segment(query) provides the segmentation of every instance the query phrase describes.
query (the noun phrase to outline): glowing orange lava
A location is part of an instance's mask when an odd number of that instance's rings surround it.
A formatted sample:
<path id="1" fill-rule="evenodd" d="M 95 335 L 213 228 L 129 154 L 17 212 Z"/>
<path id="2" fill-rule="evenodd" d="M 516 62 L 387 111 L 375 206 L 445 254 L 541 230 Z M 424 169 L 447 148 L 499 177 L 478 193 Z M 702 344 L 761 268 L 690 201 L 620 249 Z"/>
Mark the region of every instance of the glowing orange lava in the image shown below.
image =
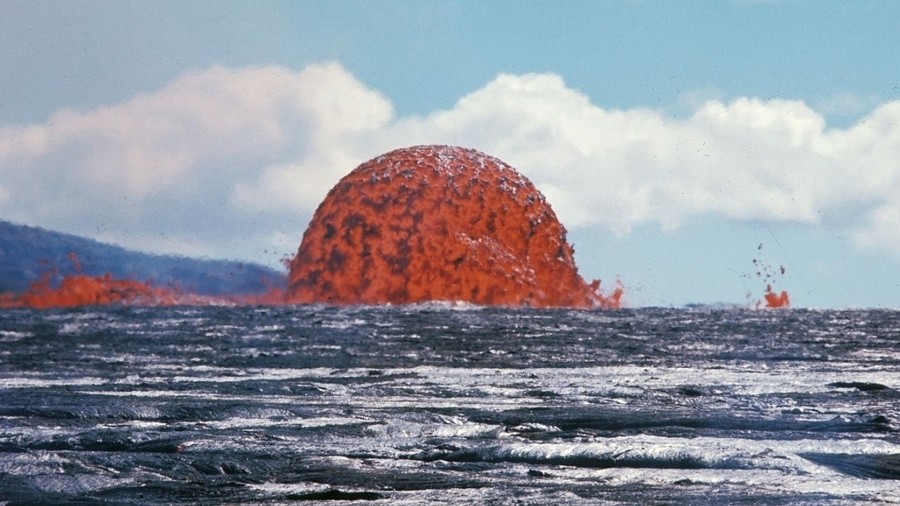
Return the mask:
<path id="1" fill-rule="evenodd" d="M 24 293 L 18 295 L 8 294 L 0 294 L 0 308 L 25 307 L 40 309 L 55 307 L 73 307 L 89 305 L 123 304 L 134 305 L 172 305 L 180 303 L 187 297 L 172 291 L 154 287 L 150 283 L 125 279 L 115 279 L 109 274 L 101 276 L 90 276 L 80 273 L 63 277 L 58 286 L 54 287 L 51 282 L 54 272 L 50 270 L 38 280 L 32 283 Z"/>
<path id="2" fill-rule="evenodd" d="M 756 277 L 762 279 L 766 282 L 766 287 L 764 295 L 765 308 L 788 308 L 790 305 L 790 299 L 787 291 L 783 290 L 779 293 L 775 292 L 772 285 L 779 277 L 783 277 L 786 273 L 785 267 L 780 265 L 778 269 L 758 259 L 753 259 L 753 264 L 756 269 Z M 756 248 L 759 252 L 763 249 L 763 243 Z M 758 301 L 755 306 L 759 308 L 763 301 Z"/>
<path id="3" fill-rule="evenodd" d="M 391 151 L 357 167 L 332 189 L 317 210 L 290 265 L 288 302 L 296 303 L 367 304 L 402 304 L 429 301 L 459 301 L 485 305 L 548 307 L 620 307 L 623 290 L 619 283 L 609 296 L 601 293 L 599 280 L 589 285 L 579 276 L 573 258 L 573 248 L 567 243 L 565 230 L 546 201 L 530 181 L 502 161 L 474 150 L 447 146 L 419 146 Z"/>
<path id="4" fill-rule="evenodd" d="M 765 307 L 770 308 L 785 308 L 790 306 L 790 302 L 788 292 L 783 289 L 778 295 L 773 291 L 771 285 L 767 285 L 764 296 L 766 303 Z"/>
<path id="5" fill-rule="evenodd" d="M 101 276 L 91 276 L 82 273 L 80 261 L 75 253 L 69 253 L 68 257 L 76 273 L 62 277 L 58 285 L 54 286 L 53 280 L 59 270 L 49 267 L 38 280 L 31 283 L 26 291 L 20 294 L 0 293 L 0 308 L 27 308 L 40 309 L 73 307 L 97 305 L 158 306 L 186 305 L 270 305 L 283 304 L 285 300 L 284 289 L 273 287 L 264 294 L 254 295 L 242 295 L 212 296 L 189 293 L 173 287 L 166 288 L 155 286 L 152 282 L 129 279 L 117 279 L 108 273 Z"/>

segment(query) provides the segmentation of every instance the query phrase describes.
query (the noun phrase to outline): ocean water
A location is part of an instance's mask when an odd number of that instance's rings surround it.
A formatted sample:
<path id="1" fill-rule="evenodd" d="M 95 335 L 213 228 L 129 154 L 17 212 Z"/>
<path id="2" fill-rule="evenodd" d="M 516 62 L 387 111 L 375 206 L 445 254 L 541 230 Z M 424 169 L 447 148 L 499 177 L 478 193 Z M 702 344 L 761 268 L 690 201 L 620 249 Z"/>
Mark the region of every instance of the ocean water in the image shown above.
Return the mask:
<path id="1" fill-rule="evenodd" d="M 900 504 L 900 311 L 880 310 L 635 309 L 615 311 L 523 310 L 426 305 L 407 307 L 90 308 L 62 311 L 0 311 L 0 504 L 338 504 L 343 500 L 359 504 L 805 504 L 809 505 Z"/>

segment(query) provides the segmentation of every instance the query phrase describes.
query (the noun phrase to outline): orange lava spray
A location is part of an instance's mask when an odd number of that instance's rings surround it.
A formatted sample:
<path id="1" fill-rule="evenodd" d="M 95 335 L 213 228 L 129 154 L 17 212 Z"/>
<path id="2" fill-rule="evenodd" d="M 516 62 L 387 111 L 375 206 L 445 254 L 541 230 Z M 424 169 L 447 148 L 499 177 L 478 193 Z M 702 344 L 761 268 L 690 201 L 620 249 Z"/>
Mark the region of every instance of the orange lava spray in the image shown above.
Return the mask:
<path id="1" fill-rule="evenodd" d="M 42 309 L 57 307 L 73 307 L 89 305 L 123 304 L 136 305 L 169 305 L 177 303 L 178 296 L 176 292 L 154 287 L 151 283 L 128 279 L 115 279 L 108 273 L 102 276 L 90 276 L 82 273 L 80 262 L 76 254 L 70 252 L 68 256 L 75 270 L 75 274 L 64 276 L 56 287 L 53 283 L 53 279 L 58 273 L 58 269 L 52 268 L 44 272 L 39 279 L 31 283 L 24 293 L 18 295 L 4 294 L 0 299 L 0 307 L 24 307 Z"/>
<path id="2" fill-rule="evenodd" d="M 766 308 L 786 308 L 790 306 L 790 301 L 788 292 L 784 290 L 777 294 L 773 291 L 771 285 L 767 285 L 765 295 L 764 293 L 765 305 Z"/>
<path id="3" fill-rule="evenodd" d="M 786 274 L 786 268 L 780 265 L 777 270 L 772 266 L 757 259 L 753 259 L 753 264 L 756 270 L 755 273 L 756 277 L 762 279 L 766 284 L 765 290 L 762 301 L 757 301 L 756 306 L 758 309 L 760 306 L 773 309 L 790 307 L 790 298 L 788 293 L 785 289 L 777 292 L 773 289 L 773 285 L 778 279 Z M 760 244 L 756 250 L 760 251 L 763 249 L 763 244 Z"/>
<path id="4" fill-rule="evenodd" d="M 147 306 L 200 305 L 276 305 L 285 303 L 285 293 L 282 287 L 271 287 L 266 293 L 254 295 L 235 295 L 215 296 L 203 295 L 187 292 L 174 287 L 159 287 L 148 281 L 115 278 L 109 273 L 99 276 L 92 276 L 83 273 L 80 261 L 74 252 L 69 252 L 68 257 L 76 273 L 63 276 L 57 285 L 53 281 L 59 274 L 59 269 L 50 267 L 21 294 L 4 293 L 0 294 L 0 308 L 25 308 L 40 309 L 103 305 Z"/>

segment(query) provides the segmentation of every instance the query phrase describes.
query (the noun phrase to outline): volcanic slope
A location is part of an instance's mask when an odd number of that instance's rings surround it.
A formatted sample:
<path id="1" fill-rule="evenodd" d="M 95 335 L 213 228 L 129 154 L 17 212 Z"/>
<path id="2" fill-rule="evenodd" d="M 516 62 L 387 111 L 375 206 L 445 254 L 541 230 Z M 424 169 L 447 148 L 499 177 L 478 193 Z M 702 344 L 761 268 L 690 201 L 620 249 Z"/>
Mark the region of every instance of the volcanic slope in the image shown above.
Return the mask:
<path id="1" fill-rule="evenodd" d="M 504 162 L 475 150 L 449 146 L 416 146 L 392 151 L 360 165 L 337 183 L 317 209 L 290 266 L 288 297 L 294 303 L 366 304 L 402 304 L 429 301 L 460 301 L 483 305 L 550 307 L 616 307 L 620 302 L 621 288 L 606 298 L 600 293 L 598 281 L 588 285 L 579 275 L 573 259 L 573 247 L 566 242 L 566 231 L 543 196 L 530 181 Z"/>

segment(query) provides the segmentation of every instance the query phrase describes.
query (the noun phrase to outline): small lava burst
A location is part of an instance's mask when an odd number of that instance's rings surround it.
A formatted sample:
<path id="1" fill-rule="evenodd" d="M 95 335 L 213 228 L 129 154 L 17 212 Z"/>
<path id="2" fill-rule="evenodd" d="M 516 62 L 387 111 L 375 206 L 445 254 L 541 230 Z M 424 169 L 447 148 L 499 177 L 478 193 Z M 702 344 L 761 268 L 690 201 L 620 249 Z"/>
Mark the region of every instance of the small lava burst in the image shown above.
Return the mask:
<path id="1" fill-rule="evenodd" d="M 610 295 L 602 294 L 598 280 L 589 285 L 579 276 L 565 230 L 546 201 L 530 181 L 502 161 L 475 150 L 448 146 L 418 146 L 392 151 L 360 165 L 336 184 L 319 206 L 290 265 L 288 302 L 301 303 L 364 304 L 402 304 L 429 301 L 458 301 L 486 305 L 549 307 L 620 307 L 623 290 L 618 282 Z"/>
<path id="2" fill-rule="evenodd" d="M 790 298 L 787 290 L 782 290 L 778 293 L 773 289 L 773 285 L 779 277 L 783 277 L 786 273 L 785 266 L 779 266 L 777 270 L 772 266 L 763 262 L 758 259 L 753 259 L 753 264 L 756 270 L 755 275 L 766 282 L 766 286 L 762 301 L 756 302 L 756 307 L 760 307 L 764 303 L 764 308 L 786 308 L 790 306 Z M 764 244 L 760 244 L 756 250 L 762 250 Z"/>
<path id="3" fill-rule="evenodd" d="M 773 291 L 771 285 L 767 285 L 764 297 L 766 303 L 764 307 L 771 308 L 785 308 L 790 306 L 790 299 L 787 291 L 783 290 L 777 294 Z"/>

